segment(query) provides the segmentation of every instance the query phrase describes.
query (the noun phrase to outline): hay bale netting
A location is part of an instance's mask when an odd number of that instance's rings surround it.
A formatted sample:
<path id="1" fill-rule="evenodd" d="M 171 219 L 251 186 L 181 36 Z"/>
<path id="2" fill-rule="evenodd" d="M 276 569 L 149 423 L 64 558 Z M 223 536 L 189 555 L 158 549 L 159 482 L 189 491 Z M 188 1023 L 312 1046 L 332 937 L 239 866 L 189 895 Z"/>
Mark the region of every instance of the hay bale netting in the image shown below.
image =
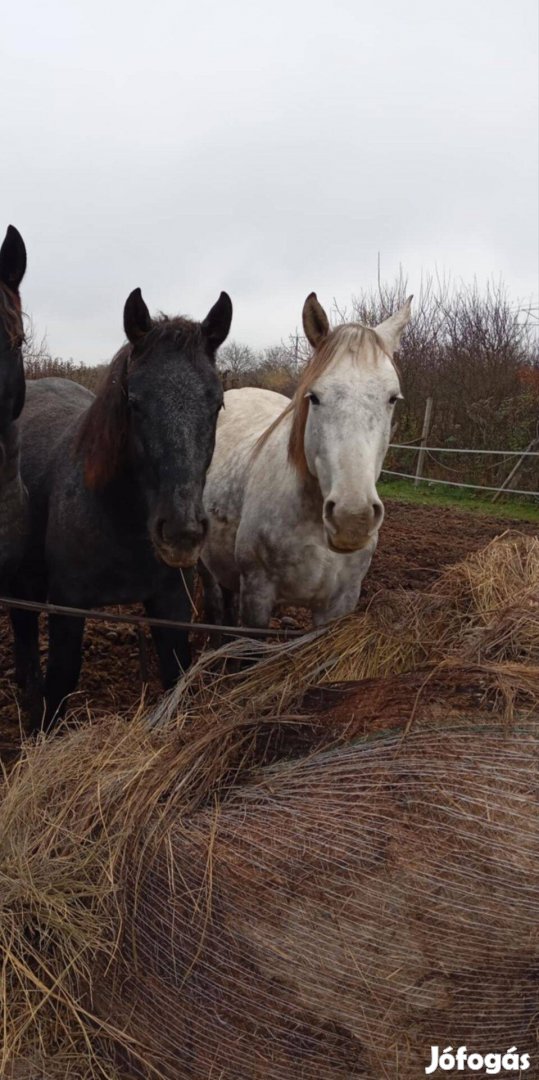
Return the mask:
<path id="1" fill-rule="evenodd" d="M 12 779 L 0 810 L 2 986 L 4 1015 L 4 1074 L 19 1078 L 88 1077 L 247 1080 L 417 1080 L 428 1063 L 431 1044 L 505 1052 L 511 1045 L 535 1055 L 539 995 L 538 889 L 539 885 L 539 717 L 509 732 L 489 721 L 488 726 L 377 734 L 260 768 L 253 726 L 223 721 L 212 734 L 173 743 L 137 719 L 129 728 L 114 719 L 33 748 Z"/>
<path id="2" fill-rule="evenodd" d="M 0 809 L 0 1075 L 21 1080 L 130 1080 L 156 1076 L 196 1080 L 334 1080 L 348 1078 L 413 1080 L 424 1073 L 430 1045 L 466 1045 L 479 1051 L 535 1051 L 539 1000 L 537 913 L 539 823 L 537 754 L 539 730 L 539 541 L 507 536 L 445 574 L 429 593 L 380 595 L 367 610 L 293 645 L 262 648 L 263 662 L 244 673 L 219 672 L 219 657 L 205 659 L 152 717 L 124 721 L 111 717 L 30 748 L 6 782 Z M 323 688 L 324 708 L 310 717 L 307 686 L 345 678 L 366 680 L 327 709 L 332 690 Z M 246 646 L 227 647 L 221 657 L 242 656 Z"/>

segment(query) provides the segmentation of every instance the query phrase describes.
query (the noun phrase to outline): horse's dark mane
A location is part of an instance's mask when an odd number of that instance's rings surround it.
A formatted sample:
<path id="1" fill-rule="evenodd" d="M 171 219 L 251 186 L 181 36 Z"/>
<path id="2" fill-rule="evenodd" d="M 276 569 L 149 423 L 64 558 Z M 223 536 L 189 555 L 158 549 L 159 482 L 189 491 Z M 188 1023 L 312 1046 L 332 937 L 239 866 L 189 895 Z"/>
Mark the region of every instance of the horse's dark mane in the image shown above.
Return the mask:
<path id="1" fill-rule="evenodd" d="M 128 442 L 128 420 L 126 379 L 131 346 L 124 346 L 115 356 L 102 380 L 95 398 L 83 417 L 81 426 L 78 434 L 76 447 L 84 459 L 84 475 L 86 487 L 92 490 L 97 490 L 106 486 L 117 473 L 124 463 Z"/>
<path id="2" fill-rule="evenodd" d="M 97 391 L 96 397 L 84 415 L 78 435 L 76 447 L 84 460 L 84 477 L 87 488 L 95 491 L 104 488 L 119 472 L 126 462 L 129 449 L 129 420 L 127 386 L 128 374 L 145 362 L 152 362 L 152 355 L 158 346 L 169 344 L 193 357 L 201 350 L 203 341 L 201 325 L 183 317 L 170 318 L 161 313 L 153 322 L 152 329 L 145 335 L 140 347 L 135 347 L 129 343 L 123 346 L 114 357 Z"/>
<path id="3" fill-rule="evenodd" d="M 3 324 L 12 346 L 21 345 L 24 338 L 24 334 L 21 305 L 19 296 L 0 281 L 0 320 Z"/>
<path id="4" fill-rule="evenodd" d="M 171 318 L 160 312 L 158 317 L 153 319 L 153 327 L 144 337 L 143 348 L 136 351 L 136 359 L 144 359 L 157 345 L 170 344 L 182 349 L 195 352 L 201 348 L 203 338 L 200 324 L 181 316 Z"/>

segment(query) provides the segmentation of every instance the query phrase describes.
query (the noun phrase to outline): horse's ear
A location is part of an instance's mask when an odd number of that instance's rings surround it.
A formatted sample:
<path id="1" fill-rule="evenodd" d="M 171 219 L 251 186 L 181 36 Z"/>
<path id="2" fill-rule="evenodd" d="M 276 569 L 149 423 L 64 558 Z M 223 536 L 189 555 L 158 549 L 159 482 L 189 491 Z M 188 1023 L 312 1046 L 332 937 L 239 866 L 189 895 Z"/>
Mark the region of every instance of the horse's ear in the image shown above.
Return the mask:
<path id="1" fill-rule="evenodd" d="M 25 244 L 18 230 L 13 226 L 9 224 L 4 240 L 0 249 L 0 280 L 12 290 L 17 292 L 26 270 L 27 258 Z"/>
<path id="2" fill-rule="evenodd" d="M 401 336 L 411 317 L 411 302 L 414 295 L 410 295 L 399 310 L 376 327 L 376 332 L 381 338 L 390 355 L 399 347 Z"/>
<path id="3" fill-rule="evenodd" d="M 152 327 L 152 320 L 146 304 L 143 299 L 140 288 L 137 288 L 132 291 L 127 300 L 124 307 L 124 327 L 125 333 L 129 341 L 134 345 L 138 343 L 149 331 Z"/>
<path id="4" fill-rule="evenodd" d="M 303 308 L 302 317 L 304 333 L 312 347 L 316 348 L 328 334 L 330 329 L 328 318 L 324 310 L 318 301 L 316 295 L 313 291 L 305 301 Z"/>
<path id="5" fill-rule="evenodd" d="M 211 309 L 201 324 L 201 328 L 211 353 L 215 352 L 224 341 L 229 333 L 233 311 L 231 299 L 226 292 L 221 292 L 218 300 Z"/>

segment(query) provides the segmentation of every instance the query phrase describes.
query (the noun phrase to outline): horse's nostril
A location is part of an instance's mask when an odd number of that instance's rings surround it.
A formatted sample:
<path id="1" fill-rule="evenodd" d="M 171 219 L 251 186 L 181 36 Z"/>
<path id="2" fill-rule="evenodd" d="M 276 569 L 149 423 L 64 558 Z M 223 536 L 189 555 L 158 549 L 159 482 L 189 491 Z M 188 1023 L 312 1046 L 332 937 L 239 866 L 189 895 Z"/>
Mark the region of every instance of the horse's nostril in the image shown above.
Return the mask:
<path id="1" fill-rule="evenodd" d="M 372 507 L 373 513 L 374 522 L 377 523 L 381 520 L 383 512 L 383 505 L 379 502 L 374 502 Z"/>
<path id="2" fill-rule="evenodd" d="M 330 521 L 332 520 L 335 508 L 335 502 L 331 500 L 326 500 L 325 508 L 325 512 L 327 520 Z"/>
<path id="3" fill-rule="evenodd" d="M 156 517 L 153 528 L 156 542 L 164 547 L 173 547 L 187 550 L 202 543 L 208 531 L 208 520 L 204 518 L 187 520 L 183 517 L 178 517 L 174 515 Z"/>

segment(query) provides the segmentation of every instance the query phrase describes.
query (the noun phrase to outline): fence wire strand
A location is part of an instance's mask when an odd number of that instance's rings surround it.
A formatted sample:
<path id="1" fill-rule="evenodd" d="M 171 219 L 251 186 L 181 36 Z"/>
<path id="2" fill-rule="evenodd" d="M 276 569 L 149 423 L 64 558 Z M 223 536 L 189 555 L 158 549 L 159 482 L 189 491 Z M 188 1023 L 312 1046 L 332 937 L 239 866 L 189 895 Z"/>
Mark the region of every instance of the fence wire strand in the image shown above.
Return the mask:
<path id="1" fill-rule="evenodd" d="M 306 632 L 298 629 L 278 628 L 261 628 L 239 627 L 199 622 L 178 621 L 117 612 L 87 609 L 0 596 L 0 607 L 7 609 L 11 608 L 39 613 L 86 619 L 93 621 L 121 623 L 136 626 L 156 626 L 167 629 L 174 630 L 200 631 L 210 633 L 218 632 L 231 637 L 241 638 L 263 637 L 261 638 L 274 637 L 285 639 L 302 636 Z"/>
<path id="2" fill-rule="evenodd" d="M 422 476 L 418 478 L 415 474 L 402 473 L 392 470 L 383 469 L 381 474 L 414 480 L 418 479 L 420 483 L 440 484 L 446 486 L 450 486 L 484 491 L 497 492 L 501 491 L 503 495 L 510 494 L 525 496 L 531 498 L 539 498 L 539 492 L 527 490 L 513 489 L 506 488 L 502 489 L 498 486 L 491 486 L 471 484 L 461 482 L 444 480 Z"/>
<path id="3" fill-rule="evenodd" d="M 539 457 L 539 451 L 508 450 L 490 449 L 479 449 L 448 447 L 423 447 L 423 449 L 434 452 L 490 455 L 494 454 L 506 457 L 512 456 L 521 457 Z M 415 445 L 415 442 L 407 444 L 389 444 L 391 449 L 399 449 L 414 450 L 418 451 L 422 449 L 421 445 Z"/>

